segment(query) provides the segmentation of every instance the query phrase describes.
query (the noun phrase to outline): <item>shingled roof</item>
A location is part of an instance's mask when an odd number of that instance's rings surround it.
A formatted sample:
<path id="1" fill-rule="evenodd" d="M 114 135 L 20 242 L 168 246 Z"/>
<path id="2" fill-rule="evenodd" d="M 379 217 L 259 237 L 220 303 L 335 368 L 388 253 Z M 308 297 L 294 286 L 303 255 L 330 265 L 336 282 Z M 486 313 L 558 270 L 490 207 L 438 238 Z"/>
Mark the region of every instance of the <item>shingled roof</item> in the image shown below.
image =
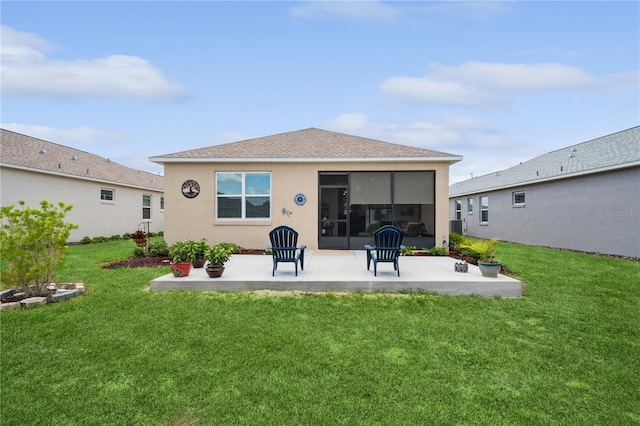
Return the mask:
<path id="1" fill-rule="evenodd" d="M 545 181 L 565 178 L 623 168 L 640 166 L 640 126 L 626 130 L 547 153 L 515 166 L 504 170 L 481 176 L 450 185 L 448 194 L 453 197 Z"/>
<path id="2" fill-rule="evenodd" d="M 159 191 L 164 190 L 164 180 L 163 176 L 132 169 L 96 155 L 72 148 L 7 130 L 1 128 L 0 164 L 4 167 L 35 171 L 50 174 L 104 182 Z"/>
<path id="3" fill-rule="evenodd" d="M 237 161 L 252 162 L 276 162 L 371 161 L 445 161 L 452 163 L 460 161 L 463 157 L 442 152 L 418 148 L 313 128 L 213 146 L 152 157 L 151 161 L 162 164 L 172 162 L 233 162 Z"/>

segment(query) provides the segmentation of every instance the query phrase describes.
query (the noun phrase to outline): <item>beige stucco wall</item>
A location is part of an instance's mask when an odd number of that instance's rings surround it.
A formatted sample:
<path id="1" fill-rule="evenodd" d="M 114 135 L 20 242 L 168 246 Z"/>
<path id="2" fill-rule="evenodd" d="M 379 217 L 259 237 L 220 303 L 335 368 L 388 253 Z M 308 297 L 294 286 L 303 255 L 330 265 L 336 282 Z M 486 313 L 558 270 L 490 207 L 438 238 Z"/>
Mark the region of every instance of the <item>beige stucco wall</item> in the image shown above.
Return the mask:
<path id="1" fill-rule="evenodd" d="M 135 231 L 142 222 L 142 194 L 151 195 L 152 206 L 151 210 L 150 231 L 155 232 L 164 231 L 164 213 L 160 208 L 161 192 L 94 181 L 72 178 L 17 169 L 2 167 L 0 171 L 0 203 L 4 206 L 17 203 L 22 200 L 28 205 L 38 207 L 41 199 L 54 203 L 62 202 L 73 205 L 73 209 L 67 214 L 65 220 L 70 223 L 78 224 L 80 228 L 71 232 L 70 242 L 79 242 L 85 235 L 90 237 L 120 235 Z M 101 188 L 114 190 L 115 196 L 114 202 L 104 202 L 100 200 Z"/>
<path id="2" fill-rule="evenodd" d="M 334 162 L 330 163 L 266 163 L 262 164 L 244 163 L 165 163 L 165 238 L 168 244 L 181 240 L 206 238 L 209 243 L 232 242 L 246 248 L 265 248 L 269 243 L 268 232 L 278 225 L 287 225 L 299 232 L 299 244 L 305 244 L 311 249 L 318 249 L 318 171 L 347 171 L 428 170 L 436 172 L 436 243 L 442 235 L 448 240 L 448 183 L 449 163 L 413 162 L 398 163 L 380 162 L 373 163 Z M 251 220 L 215 220 L 215 173 L 220 171 L 250 172 L 263 171 L 272 173 L 271 219 Z M 196 198 L 188 199 L 181 194 L 181 184 L 191 178 L 200 184 L 201 192 Z M 295 205 L 294 198 L 297 193 L 305 194 L 307 201 L 303 206 Z M 289 211 L 289 215 L 281 213 L 283 208 Z"/>

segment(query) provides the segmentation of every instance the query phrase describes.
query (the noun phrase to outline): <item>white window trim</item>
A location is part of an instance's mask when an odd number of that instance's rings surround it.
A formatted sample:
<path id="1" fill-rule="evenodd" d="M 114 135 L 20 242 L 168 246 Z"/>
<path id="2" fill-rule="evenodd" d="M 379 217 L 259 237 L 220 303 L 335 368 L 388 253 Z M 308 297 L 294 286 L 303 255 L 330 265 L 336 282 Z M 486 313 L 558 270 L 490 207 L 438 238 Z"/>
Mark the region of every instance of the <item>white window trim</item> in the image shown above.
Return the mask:
<path id="1" fill-rule="evenodd" d="M 103 187 L 100 191 L 100 199 L 101 203 L 106 204 L 115 204 L 115 199 L 116 201 L 115 194 L 115 189 L 111 188 L 107 188 Z M 102 198 L 102 191 L 111 191 L 112 197 L 112 199 L 110 200 L 106 200 Z"/>
<path id="2" fill-rule="evenodd" d="M 473 198 L 467 198 L 467 215 L 473 215 L 474 211 L 473 207 Z M 471 206 L 471 210 L 470 208 Z"/>
<path id="3" fill-rule="evenodd" d="M 483 210 L 487 212 L 487 216 L 488 217 L 489 209 L 488 196 L 483 196 L 479 197 L 479 215 L 480 225 L 488 225 L 489 221 L 488 219 L 484 222 L 482 218 L 483 214 Z M 483 208 L 482 198 L 486 198 L 487 200 L 487 204 L 486 208 Z"/>
<path id="4" fill-rule="evenodd" d="M 144 209 L 147 208 L 149 209 L 149 218 L 144 218 L 144 213 L 142 215 L 142 221 L 145 222 L 151 222 L 152 220 L 152 212 L 153 214 L 152 208 L 153 198 L 152 194 L 148 194 L 144 193 L 142 195 L 142 211 L 144 212 Z M 145 206 L 144 203 L 144 199 L 145 195 L 149 197 L 149 206 Z"/>
<path id="5" fill-rule="evenodd" d="M 526 200 L 525 191 L 516 191 L 512 192 L 512 207 L 517 208 L 521 208 L 526 206 Z M 516 203 L 516 195 L 518 194 L 523 194 L 521 195 L 525 196 L 525 201 L 521 203 Z"/>
<path id="6" fill-rule="evenodd" d="M 240 221 L 242 223 L 259 221 L 260 222 L 267 222 L 272 220 L 273 214 L 273 209 L 272 171 L 221 171 L 215 173 L 215 182 L 216 188 L 218 183 L 218 176 L 221 174 L 230 174 L 237 173 L 241 174 L 241 194 L 232 194 L 218 195 L 216 190 L 215 206 L 214 207 L 215 220 L 223 222 L 236 222 Z M 250 198 L 252 196 L 256 197 L 260 196 L 269 198 L 269 216 L 264 218 L 256 217 L 246 217 L 246 197 L 247 197 L 245 185 L 246 185 L 246 174 L 268 174 L 269 178 L 269 194 L 249 194 Z M 231 218 L 218 216 L 218 198 L 227 196 L 239 196 L 241 199 L 241 216 Z"/>

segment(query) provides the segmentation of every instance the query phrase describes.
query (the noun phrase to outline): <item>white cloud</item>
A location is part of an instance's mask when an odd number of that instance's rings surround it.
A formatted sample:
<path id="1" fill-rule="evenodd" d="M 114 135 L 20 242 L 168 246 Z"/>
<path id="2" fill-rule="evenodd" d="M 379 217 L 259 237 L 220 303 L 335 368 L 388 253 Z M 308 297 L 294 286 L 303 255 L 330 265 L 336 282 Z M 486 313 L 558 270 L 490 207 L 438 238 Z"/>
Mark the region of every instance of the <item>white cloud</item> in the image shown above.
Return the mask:
<path id="1" fill-rule="evenodd" d="M 169 82 L 162 72 L 146 60 L 135 56 L 123 55 L 112 55 L 102 58 L 67 60 L 57 60 L 47 57 L 45 52 L 51 48 L 47 41 L 34 35 L 17 31 L 7 26 L 2 26 L 2 66 L 1 73 L 3 96 L 47 96 L 154 99 L 181 99 L 188 96 L 187 90 L 179 85 Z"/>
<path id="2" fill-rule="evenodd" d="M 472 61 L 456 67 L 432 64 L 429 73 L 422 78 L 402 76 L 388 78 L 381 85 L 382 91 L 390 95 L 402 98 L 410 101 L 427 102 L 461 106 L 473 106 L 501 101 L 511 92 L 528 92 L 582 90 L 596 88 L 599 84 L 596 78 L 577 68 L 561 64 L 517 64 L 487 63 Z"/>
<path id="3" fill-rule="evenodd" d="M 370 125 L 368 118 L 365 114 L 357 113 L 344 113 L 332 120 L 327 121 L 326 124 L 330 127 L 342 132 L 357 131 L 361 129 L 365 128 Z"/>
<path id="4" fill-rule="evenodd" d="M 390 21 L 396 18 L 400 13 L 397 8 L 379 1 L 307 1 L 298 6 L 291 7 L 290 11 L 293 16 L 301 18 L 311 18 L 333 16 L 342 16 L 354 19 L 382 21 Z"/>
<path id="5" fill-rule="evenodd" d="M 335 131 L 411 146 L 462 156 L 463 160 L 450 167 L 450 183 L 458 182 L 469 178 L 506 169 L 543 153 L 545 148 L 525 140 L 511 140 L 502 135 L 494 123 L 470 115 L 446 114 L 428 119 L 401 124 L 374 121 L 364 114 L 358 113 L 346 113 L 324 123 L 324 128 Z"/>
<path id="6" fill-rule="evenodd" d="M 127 137 L 125 134 L 104 132 L 87 126 L 82 126 L 75 128 L 65 129 L 39 125 L 33 125 L 14 123 L 1 123 L 2 128 L 51 142 L 69 146 L 79 149 L 90 151 L 87 147 L 91 148 L 102 145 L 108 145 L 121 144 L 127 141 Z"/>

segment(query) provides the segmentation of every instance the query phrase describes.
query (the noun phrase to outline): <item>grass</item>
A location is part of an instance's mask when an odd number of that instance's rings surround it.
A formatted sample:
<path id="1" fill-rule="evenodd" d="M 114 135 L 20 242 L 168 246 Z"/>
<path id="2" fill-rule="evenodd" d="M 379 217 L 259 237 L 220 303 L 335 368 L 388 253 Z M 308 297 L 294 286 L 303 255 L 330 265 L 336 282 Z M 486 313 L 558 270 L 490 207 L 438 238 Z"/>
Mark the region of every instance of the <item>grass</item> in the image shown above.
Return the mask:
<path id="1" fill-rule="evenodd" d="M 436 296 L 427 294 L 338 296 L 331 294 L 278 297 L 248 294 L 182 292 L 150 293 L 145 289 L 152 278 L 168 273 L 168 269 L 104 270 L 99 265 L 128 256 L 133 249 L 129 241 L 72 247 L 58 273 L 59 281 L 86 282 L 89 294 L 74 300 L 31 310 L 10 311 L 1 313 L 1 425 L 80 424 L 121 425 L 285 425 L 423 425 L 640 424 L 640 264 L 636 262 L 501 242 L 498 257 L 527 283 L 527 296 L 520 299 Z"/>

